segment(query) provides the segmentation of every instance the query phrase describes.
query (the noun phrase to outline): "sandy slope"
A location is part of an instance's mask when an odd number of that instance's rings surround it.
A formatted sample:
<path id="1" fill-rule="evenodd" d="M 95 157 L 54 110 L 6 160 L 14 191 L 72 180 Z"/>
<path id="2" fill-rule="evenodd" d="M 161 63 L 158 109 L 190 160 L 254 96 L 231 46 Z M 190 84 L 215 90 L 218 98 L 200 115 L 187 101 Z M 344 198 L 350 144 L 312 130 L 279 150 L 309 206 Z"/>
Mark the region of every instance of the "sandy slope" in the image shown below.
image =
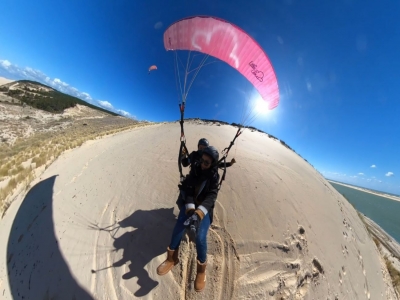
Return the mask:
<path id="1" fill-rule="evenodd" d="M 13 80 L 10 80 L 6 78 L 2 77 L 0 77 L 0 86 L 8 83 L 13 82 Z"/>
<path id="2" fill-rule="evenodd" d="M 164 260 L 177 211 L 176 206 L 178 175 L 176 158 L 179 144 L 179 123 L 144 127 L 86 144 L 78 149 L 63 155 L 47 169 L 26 195 L 14 202 L 1 222 L 0 233 L 0 292 L 4 299 L 20 298 L 39 299 L 54 297 L 61 299 L 129 299 L 136 297 L 147 299 L 395 299 L 376 247 L 352 206 L 312 167 L 296 154 L 262 133 L 246 131 L 238 140 L 230 155 L 236 158 L 237 164 L 229 170 L 218 198 L 215 221 L 209 235 L 209 249 L 206 290 L 198 295 L 193 289 L 195 251 L 192 245 L 183 241 L 180 262 L 169 275 L 158 277 L 154 269 Z M 227 145 L 237 130 L 230 126 L 193 125 L 184 123 L 189 148 L 193 150 L 199 137 L 207 137 L 220 151 Z"/>

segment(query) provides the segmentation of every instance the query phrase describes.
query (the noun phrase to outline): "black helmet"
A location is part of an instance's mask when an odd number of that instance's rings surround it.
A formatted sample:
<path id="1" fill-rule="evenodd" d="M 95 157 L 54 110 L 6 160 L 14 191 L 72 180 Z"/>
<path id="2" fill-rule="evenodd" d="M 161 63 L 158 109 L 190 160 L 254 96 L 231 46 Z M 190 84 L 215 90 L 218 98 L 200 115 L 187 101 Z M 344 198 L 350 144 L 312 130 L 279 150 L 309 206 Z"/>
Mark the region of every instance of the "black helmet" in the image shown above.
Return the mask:
<path id="1" fill-rule="evenodd" d="M 211 157 L 213 161 L 212 164 L 212 165 L 216 165 L 219 159 L 219 155 L 218 151 L 215 147 L 211 146 L 207 146 L 209 147 L 204 148 L 202 153 L 207 155 Z"/>
<path id="2" fill-rule="evenodd" d="M 207 139 L 205 138 L 201 138 L 198 142 L 198 146 L 201 145 L 208 147 L 209 145 L 209 143 Z"/>

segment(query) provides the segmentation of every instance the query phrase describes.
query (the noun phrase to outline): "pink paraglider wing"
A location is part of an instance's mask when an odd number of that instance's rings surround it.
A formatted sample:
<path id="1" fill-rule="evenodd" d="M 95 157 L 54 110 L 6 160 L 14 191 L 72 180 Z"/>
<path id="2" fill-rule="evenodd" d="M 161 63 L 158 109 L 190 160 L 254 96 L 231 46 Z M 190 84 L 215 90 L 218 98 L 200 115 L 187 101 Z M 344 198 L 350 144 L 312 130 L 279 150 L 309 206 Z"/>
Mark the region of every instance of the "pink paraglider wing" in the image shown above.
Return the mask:
<path id="1" fill-rule="evenodd" d="M 155 65 L 151 65 L 153 66 L 150 66 L 148 71 L 150 72 L 152 70 L 157 70 L 157 66 Z"/>
<path id="2" fill-rule="evenodd" d="M 268 104 L 269 109 L 275 108 L 279 102 L 279 90 L 276 76 L 272 66 L 267 56 L 258 43 L 240 28 L 226 21 L 212 17 L 197 16 L 178 21 L 170 26 L 164 33 L 164 45 L 166 50 L 185 50 L 203 52 L 224 61 L 237 70 L 249 80 L 259 92 L 261 96 Z"/>

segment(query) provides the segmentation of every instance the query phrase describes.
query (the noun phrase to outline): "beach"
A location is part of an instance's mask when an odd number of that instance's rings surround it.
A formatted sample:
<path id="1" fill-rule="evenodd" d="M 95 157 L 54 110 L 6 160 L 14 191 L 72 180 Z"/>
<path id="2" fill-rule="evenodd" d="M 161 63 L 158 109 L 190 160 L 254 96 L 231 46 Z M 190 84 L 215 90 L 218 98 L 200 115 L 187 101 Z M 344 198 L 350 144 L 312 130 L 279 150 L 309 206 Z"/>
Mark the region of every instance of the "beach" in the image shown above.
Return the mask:
<path id="1" fill-rule="evenodd" d="M 318 171 L 296 153 L 286 147 L 278 140 L 260 132 L 247 130 L 237 139 L 227 161 L 234 157 L 238 163 L 228 169 L 215 206 L 214 221 L 208 233 L 207 275 L 206 288 L 202 293 L 195 292 L 193 286 L 196 258 L 195 246 L 184 236 L 179 253 L 180 262 L 166 276 L 157 276 L 156 267 L 164 261 L 178 211 L 176 204 L 179 179 L 177 157 L 180 141 L 180 127 L 178 122 L 173 122 L 146 126 L 87 142 L 81 146 L 58 157 L 25 191 L 17 195 L 0 222 L 0 293 L 3 299 L 25 298 L 94 299 L 330 299 L 397 299 L 380 251 L 353 206 L 340 195 Z M 193 121 L 184 123 L 188 149 L 195 150 L 199 138 L 206 138 L 220 151 L 229 145 L 237 130 L 234 126 Z"/>
<path id="2" fill-rule="evenodd" d="M 328 182 L 333 182 L 333 183 L 348 187 L 354 189 L 368 193 L 379 196 L 387 198 L 392 200 L 399 201 L 400 201 L 400 197 L 392 195 L 382 192 L 378 192 L 374 191 L 364 188 L 358 187 L 351 185 L 335 181 L 331 180 L 328 180 Z"/>

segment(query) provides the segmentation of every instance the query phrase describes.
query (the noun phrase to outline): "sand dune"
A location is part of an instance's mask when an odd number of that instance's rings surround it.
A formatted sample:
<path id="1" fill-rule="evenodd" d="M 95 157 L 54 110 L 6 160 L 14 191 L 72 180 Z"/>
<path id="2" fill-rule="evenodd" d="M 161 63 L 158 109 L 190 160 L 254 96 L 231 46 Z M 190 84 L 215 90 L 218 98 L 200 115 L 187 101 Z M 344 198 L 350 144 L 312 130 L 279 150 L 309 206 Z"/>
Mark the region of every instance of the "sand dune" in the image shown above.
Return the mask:
<path id="1" fill-rule="evenodd" d="M 0 277 L 0 293 L 4 299 L 42 299 L 55 297 L 59 299 L 128 299 L 136 297 L 153 299 L 396 299 L 378 251 L 353 207 L 307 162 L 279 142 L 262 133 L 246 131 L 238 139 L 229 156 L 236 158 L 237 164 L 229 169 L 218 198 L 214 223 L 209 233 L 208 246 L 207 286 L 203 293 L 196 293 L 193 288 L 195 257 L 194 246 L 185 240 L 180 255 L 181 262 L 167 276 L 159 277 L 155 269 L 164 259 L 177 212 L 175 203 L 178 193 L 177 186 L 179 178 L 176 159 L 179 145 L 179 123 L 148 126 L 88 143 L 76 150 L 63 154 L 32 184 L 32 188 L 14 202 L 1 222 L 0 233 L 1 246 Z M 226 125 L 216 126 L 185 123 L 188 148 L 194 149 L 199 138 L 205 137 L 220 150 L 228 145 L 237 129 Z"/>
<path id="2" fill-rule="evenodd" d="M 0 77 L 0 86 L 8 83 L 12 82 L 14 81 L 3 77 Z"/>

